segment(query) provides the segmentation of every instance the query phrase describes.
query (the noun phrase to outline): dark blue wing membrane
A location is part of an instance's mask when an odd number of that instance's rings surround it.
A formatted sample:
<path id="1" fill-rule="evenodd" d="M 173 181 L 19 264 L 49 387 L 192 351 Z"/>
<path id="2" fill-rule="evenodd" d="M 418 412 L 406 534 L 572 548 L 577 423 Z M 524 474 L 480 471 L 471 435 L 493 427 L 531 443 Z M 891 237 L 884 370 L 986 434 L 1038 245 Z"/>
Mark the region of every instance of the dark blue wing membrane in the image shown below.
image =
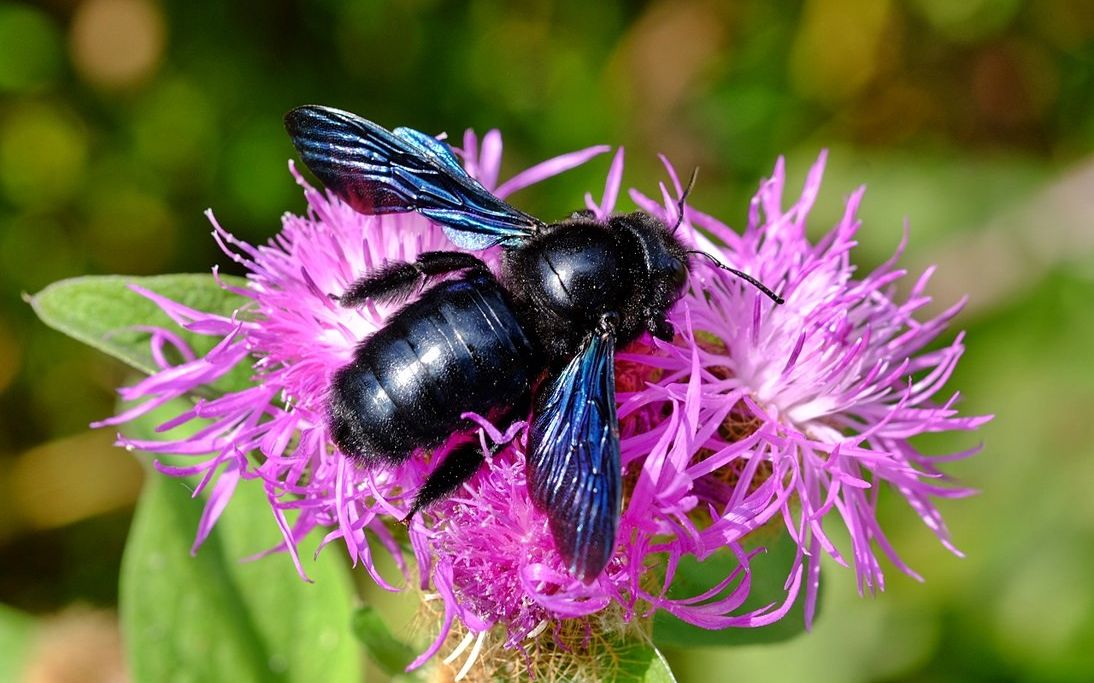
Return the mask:
<path id="1" fill-rule="evenodd" d="M 572 575 L 586 582 L 592 582 L 607 564 L 614 548 L 621 503 L 621 471 L 614 374 L 614 336 L 608 333 L 593 335 L 585 344 L 581 352 L 546 386 L 538 404 L 531 431 L 527 459 L 528 484 L 532 501 L 547 513 L 557 548 Z"/>
<path id="2" fill-rule="evenodd" d="M 527 239 L 542 225 L 541 221 L 520 211 L 493 195 L 466 172 L 447 144 L 414 129 L 400 128 L 391 131 L 350 113 L 322 106 L 303 106 L 290 111 L 285 118 L 286 127 L 305 164 L 327 187 L 361 214 L 377 214 L 416 211 L 441 224 L 450 240 L 462 249 L 482 249 L 501 243 Z"/>

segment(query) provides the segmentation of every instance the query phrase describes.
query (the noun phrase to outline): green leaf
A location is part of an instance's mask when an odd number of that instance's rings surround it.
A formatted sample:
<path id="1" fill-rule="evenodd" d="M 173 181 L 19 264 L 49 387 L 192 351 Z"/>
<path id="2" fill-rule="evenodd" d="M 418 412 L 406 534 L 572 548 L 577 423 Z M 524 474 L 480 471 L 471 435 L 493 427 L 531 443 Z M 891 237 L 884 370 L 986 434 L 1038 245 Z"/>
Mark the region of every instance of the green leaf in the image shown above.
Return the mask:
<path id="1" fill-rule="evenodd" d="M 201 356 L 220 340 L 214 337 L 193 334 L 179 328 L 154 302 L 129 289 L 135 284 L 184 305 L 198 310 L 227 316 L 248 302 L 246 298 L 224 289 L 208 274 L 176 274 L 146 277 L 124 276 L 91 276 L 69 279 L 54 283 L 27 299 L 43 323 L 122 361 L 147 375 L 158 371 L 149 349 L 149 334 L 134 328 L 138 326 L 164 327 L 177 333 Z M 217 383 L 217 390 L 226 391 L 246 385 L 251 369 L 242 364 Z M 225 283 L 240 287 L 245 286 L 245 281 L 239 277 L 221 276 Z"/>
<path id="2" fill-rule="evenodd" d="M 177 680 L 196 682 L 266 682 L 361 681 L 363 676 L 358 647 L 349 630 L 355 598 L 348 572 L 335 553 L 325 553 L 313 561 L 309 552 L 300 550 L 304 566 L 314 583 L 303 582 L 286 554 L 278 554 L 247 562 L 243 559 L 274 546 L 282 540 L 260 483 L 241 480 L 217 525 L 194 557 L 189 554 L 205 500 L 191 498 L 192 482 L 152 472 L 148 478 L 137 509 L 123 559 L 121 574 L 120 610 L 130 672 L 137 683 Z M 145 431 L 164 417 L 161 411 L 136 426 L 135 432 Z M 157 456 L 175 465 L 179 460 Z"/>
<path id="3" fill-rule="evenodd" d="M 663 611 L 657 612 L 654 618 L 654 642 L 661 646 L 696 647 L 748 645 L 786 641 L 804 632 L 803 598 L 800 594 L 797 602 L 781 620 L 767 626 L 756 628 L 732 628 L 720 630 L 710 630 L 691 625 Z M 750 611 L 771 603 L 781 604 L 785 598 L 784 584 L 796 556 L 796 545 L 787 533 L 779 529 L 766 545 L 766 551 L 755 556 L 751 562 L 752 582 L 750 594 L 740 612 Z M 684 598 L 700 594 L 722 580 L 736 568 L 738 563 L 734 555 L 728 551 L 719 551 L 702 563 L 689 556 L 682 559 L 669 592 L 669 597 Z"/>
<path id="4" fill-rule="evenodd" d="M 380 613 L 372 606 L 363 606 L 353 614 L 352 627 L 353 632 L 364 645 L 373 661 L 387 674 L 394 677 L 404 675 L 406 667 L 418 655 L 413 648 L 393 636 Z"/>
<path id="5" fill-rule="evenodd" d="M 675 683 L 676 680 L 667 662 L 659 650 L 652 644 L 643 640 L 631 639 L 614 647 L 609 656 L 618 657 L 619 665 L 618 672 L 614 680 L 624 682 L 647 683 Z"/>
<path id="6" fill-rule="evenodd" d="M 37 622 L 33 617 L 8 606 L 0 604 L 0 681 L 15 681 L 22 680 L 27 657 L 30 653 L 30 647 L 37 629 Z"/>

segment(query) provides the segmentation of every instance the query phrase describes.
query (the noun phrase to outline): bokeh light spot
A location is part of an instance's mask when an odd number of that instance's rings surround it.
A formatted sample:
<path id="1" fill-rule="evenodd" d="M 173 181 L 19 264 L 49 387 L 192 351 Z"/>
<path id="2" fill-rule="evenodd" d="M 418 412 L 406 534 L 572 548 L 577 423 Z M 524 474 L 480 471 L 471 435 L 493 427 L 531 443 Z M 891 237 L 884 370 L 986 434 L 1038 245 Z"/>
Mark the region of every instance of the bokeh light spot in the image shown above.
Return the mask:
<path id="1" fill-rule="evenodd" d="M 1022 0 L 914 0 L 911 4 L 920 12 L 922 16 L 938 30 L 953 40 L 961 42 L 974 42 L 997 34 L 1007 27 L 1023 4 Z"/>
<path id="2" fill-rule="evenodd" d="M 16 459 L 10 472 L 9 487 L 16 512 L 30 528 L 45 529 L 57 527 L 133 504 L 139 491 L 142 478 L 142 469 L 135 459 L 113 445 L 114 435 L 100 431 L 52 441 L 25 452 Z"/>
<path id="3" fill-rule="evenodd" d="M 105 272 L 118 272 L 138 274 L 154 273 L 163 269 L 172 255 L 176 239 L 175 222 L 170 211 L 160 198 L 129 188 L 114 187 L 108 192 L 96 193 L 87 218 L 86 235 L 89 254 Z"/>
<path id="4" fill-rule="evenodd" d="M 110 89 L 130 87 L 141 83 L 153 74 L 162 56 L 166 39 L 165 23 L 160 8 L 145 0 L 86 0 L 76 9 L 71 28 L 71 50 L 73 63 L 83 78 L 93 85 Z"/>
<path id="5" fill-rule="evenodd" d="M 191 174 L 207 174 L 216 161 L 217 146 L 213 144 L 216 123 L 214 108 L 204 92 L 189 82 L 176 79 L 158 85 L 140 102 L 133 125 L 137 154 L 163 170 Z"/>
<path id="6" fill-rule="evenodd" d="M 1084 631 L 1084 623 L 1094 607 L 1094 594 L 1091 590 L 1089 577 L 1082 567 L 1089 559 L 1083 556 L 1086 552 L 1081 542 L 1059 541 L 1040 548 L 1036 552 L 1016 559 L 1009 572 L 1008 583 L 997 597 L 995 605 L 995 635 L 999 642 L 999 649 L 1019 665 L 1051 665 L 1054 659 L 1063 657 L 1071 648 L 1082 647 L 1080 638 Z"/>
<path id="7" fill-rule="evenodd" d="M 17 374 L 21 365 L 22 350 L 7 321 L 0 317 L 0 392 L 4 391 L 11 383 Z"/>
<path id="8" fill-rule="evenodd" d="M 608 88 L 618 99 L 617 108 L 624 113 L 624 119 L 637 127 L 651 148 L 656 148 L 675 160 L 694 159 L 703 154 L 708 143 L 697 138 L 689 127 L 680 125 L 682 112 L 696 92 L 701 92 L 708 87 L 705 83 L 717 69 L 718 63 L 726 58 L 723 53 L 728 37 L 728 19 L 711 3 L 693 2 L 682 3 L 659 2 L 649 4 L 620 42 L 613 69 L 617 74 L 608 73 Z M 611 128 L 610 119 L 603 124 Z"/>
<path id="9" fill-rule="evenodd" d="M 0 91 L 19 92 L 37 89 L 53 81 L 59 72 L 61 64 L 61 42 L 58 30 L 49 17 L 33 7 L 4 3 L 0 5 L 0 61 Z"/>
<path id="10" fill-rule="evenodd" d="M 0 273 L 0 281 L 12 291 L 36 292 L 55 280 L 84 272 L 87 266 L 81 249 L 74 248 L 71 233 L 65 229 L 64 221 L 37 211 L 31 211 L 10 217 L 0 215 Z M 41 349 L 35 349 L 34 353 L 40 353 Z"/>
<path id="11" fill-rule="evenodd" d="M 828 103 L 839 102 L 859 92 L 875 75 L 880 65 L 879 53 L 885 31 L 889 24 L 890 4 L 887 0 L 849 0 L 839 3 L 811 0 L 806 5 L 805 14 L 792 48 L 791 63 L 791 74 L 795 90 L 805 97 Z"/>
<path id="12" fill-rule="evenodd" d="M 1059 78 L 1054 64 L 1039 45 L 1030 41 L 1013 40 L 996 45 L 978 55 L 972 69 L 971 93 L 978 108 L 989 122 L 1008 127 L 1030 123 L 1051 106 L 1057 95 Z"/>
<path id="13" fill-rule="evenodd" d="M 91 610 L 83 606 L 69 607 L 59 615 L 51 616 L 41 621 L 23 672 L 22 683 L 121 683 L 129 680 L 123 660 L 123 646 L 116 615 L 109 611 Z"/>
<path id="14" fill-rule="evenodd" d="M 0 124 L 0 190 L 13 204 L 34 207 L 48 206 L 67 200 L 78 187 L 82 177 L 88 154 L 86 135 L 83 124 L 67 111 L 47 104 L 26 104 L 14 110 Z"/>
<path id="15" fill-rule="evenodd" d="M 1094 41 L 1094 4 L 1088 0 L 1039 0 L 1029 4 L 1032 21 L 1040 34 L 1051 44 L 1070 51 L 1077 51 Z"/>

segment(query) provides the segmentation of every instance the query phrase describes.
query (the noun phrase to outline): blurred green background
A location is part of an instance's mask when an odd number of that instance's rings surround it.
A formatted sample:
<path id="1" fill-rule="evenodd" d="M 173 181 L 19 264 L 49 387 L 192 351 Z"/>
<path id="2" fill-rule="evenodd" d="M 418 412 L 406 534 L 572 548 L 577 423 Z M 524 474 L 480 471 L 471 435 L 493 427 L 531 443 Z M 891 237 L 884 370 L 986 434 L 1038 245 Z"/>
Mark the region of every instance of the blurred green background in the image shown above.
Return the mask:
<path id="1" fill-rule="evenodd" d="M 940 308 L 968 292 L 972 302 L 953 330 L 968 329 L 968 352 L 949 387 L 963 391 L 965 412 L 998 415 L 981 433 L 923 441 L 935 453 L 986 443 L 983 454 L 948 469 L 982 495 L 942 506 L 965 560 L 948 555 L 894 495 L 885 496 L 883 519 L 895 545 L 928 582 L 923 586 L 891 570 L 885 594 L 859 599 L 851 571 L 829 567 L 824 613 L 812 635 L 776 646 L 667 653 L 681 680 L 935 681 L 1094 681 L 1094 304 L 1094 4 L 1088 0 L 869 0 L 622 2 L 618 0 L 443 3 L 438 0 L 185 2 L 181 0 L 46 0 L 33 4 L 0 2 L 0 570 L 0 623 L 37 619 L 33 681 L 117 680 L 119 661 L 115 616 L 120 556 L 142 474 L 133 457 L 111 447 L 112 433 L 88 431 L 87 424 L 111 413 L 122 366 L 36 322 L 20 294 L 78 274 L 236 270 L 216 249 L 201 211 L 212 205 L 226 228 L 254 242 L 275 234 L 281 212 L 303 210 L 303 201 L 284 164 L 293 152 L 280 124 L 283 112 L 303 102 L 336 105 L 383 123 L 458 134 L 466 127 L 504 131 L 508 173 L 552 155 L 599 142 L 627 146 L 626 184 L 654 192 L 662 151 L 681 169 L 703 168 L 692 203 L 739 227 L 751 192 L 781 154 L 786 154 L 794 189 L 821 148 L 831 149 L 829 171 L 811 226 L 818 232 L 832 224 L 853 187 L 868 184 L 857 263 L 867 268 L 888 256 L 910 223 L 909 267 L 941 266 L 931 289 Z M 519 206 L 544 217 L 559 217 L 580 204 L 583 191 L 601 187 L 607 158 L 516 196 Z"/>

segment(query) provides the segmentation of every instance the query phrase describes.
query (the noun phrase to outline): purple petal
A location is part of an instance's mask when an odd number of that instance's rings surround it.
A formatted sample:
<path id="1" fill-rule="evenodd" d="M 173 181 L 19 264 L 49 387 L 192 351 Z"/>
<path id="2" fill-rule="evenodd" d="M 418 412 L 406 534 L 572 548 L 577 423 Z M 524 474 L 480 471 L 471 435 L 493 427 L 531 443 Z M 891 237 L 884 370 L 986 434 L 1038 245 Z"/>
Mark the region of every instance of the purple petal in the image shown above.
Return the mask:
<path id="1" fill-rule="evenodd" d="M 546 179 L 562 173 L 585 163 L 594 157 L 605 153 L 611 149 L 608 145 L 598 145 L 574 152 L 558 156 L 538 164 L 520 173 L 501 184 L 493 193 L 500 198 L 504 198 L 519 190 Z"/>

